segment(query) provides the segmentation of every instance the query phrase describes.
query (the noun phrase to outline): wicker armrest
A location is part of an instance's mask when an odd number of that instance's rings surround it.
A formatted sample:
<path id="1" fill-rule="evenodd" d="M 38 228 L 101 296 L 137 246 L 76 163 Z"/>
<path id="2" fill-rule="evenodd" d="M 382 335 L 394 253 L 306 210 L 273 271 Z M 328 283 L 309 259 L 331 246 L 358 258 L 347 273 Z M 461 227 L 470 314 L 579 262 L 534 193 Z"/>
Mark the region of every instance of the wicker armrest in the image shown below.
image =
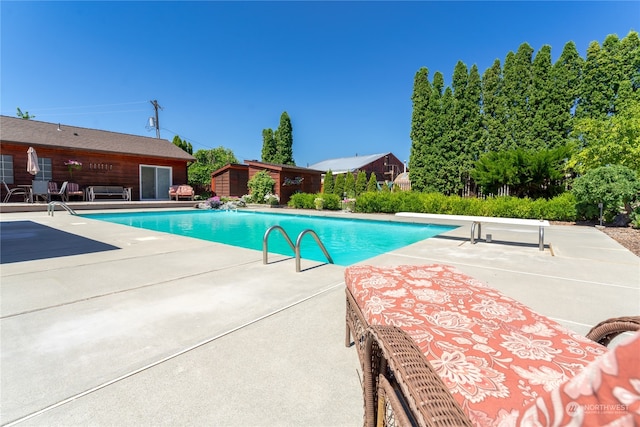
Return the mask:
<path id="1" fill-rule="evenodd" d="M 632 331 L 636 331 L 640 330 L 640 316 L 624 316 L 626 317 L 611 318 L 599 323 L 591 329 L 586 337 L 605 346 L 606 346 L 617 336 L 622 333 Z"/>
<path id="2" fill-rule="evenodd" d="M 412 339 L 400 328 L 389 326 L 371 326 L 368 330 L 364 362 L 365 414 L 365 424 L 370 426 L 396 424 L 400 425 L 415 424 L 421 426 L 471 426 L 472 424 L 433 368 Z"/>

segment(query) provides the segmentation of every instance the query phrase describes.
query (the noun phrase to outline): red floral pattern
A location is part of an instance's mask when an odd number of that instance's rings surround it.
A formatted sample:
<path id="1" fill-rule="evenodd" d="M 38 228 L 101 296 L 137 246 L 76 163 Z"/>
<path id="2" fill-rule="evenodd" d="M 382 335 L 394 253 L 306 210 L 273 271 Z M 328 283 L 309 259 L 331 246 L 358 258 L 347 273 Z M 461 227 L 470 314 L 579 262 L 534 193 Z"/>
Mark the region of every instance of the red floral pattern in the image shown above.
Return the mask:
<path id="1" fill-rule="evenodd" d="M 450 266 L 436 264 L 424 266 L 404 266 L 382 267 L 359 265 L 348 267 L 345 271 L 346 284 L 369 324 L 393 325 L 405 330 L 415 341 L 473 422 L 480 426 L 514 425 L 518 416 L 539 397 L 547 394 L 568 379 L 576 376 L 584 367 L 606 352 L 606 348 L 569 330 L 473 278 L 463 274 Z"/>
<path id="2" fill-rule="evenodd" d="M 590 364 L 573 378 L 537 398 L 532 406 L 522 411 L 514 425 L 525 426 L 587 425 L 592 426 L 640 426 L 640 332 L 636 332 L 633 336 Z"/>

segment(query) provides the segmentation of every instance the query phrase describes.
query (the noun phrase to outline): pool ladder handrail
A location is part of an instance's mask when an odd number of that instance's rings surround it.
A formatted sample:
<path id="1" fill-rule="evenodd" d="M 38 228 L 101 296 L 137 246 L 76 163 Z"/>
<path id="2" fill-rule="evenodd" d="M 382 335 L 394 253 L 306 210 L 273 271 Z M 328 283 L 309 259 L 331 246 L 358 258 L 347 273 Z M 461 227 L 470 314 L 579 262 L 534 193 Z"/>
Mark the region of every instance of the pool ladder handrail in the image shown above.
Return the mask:
<path id="1" fill-rule="evenodd" d="M 298 236 L 294 245 L 292 241 L 284 229 L 278 225 L 274 225 L 267 230 L 263 238 L 263 264 L 268 264 L 268 238 L 272 231 L 279 230 L 295 254 L 296 264 L 296 272 L 301 272 L 301 243 L 303 236 L 310 233 L 324 254 L 330 264 L 334 263 L 326 248 L 315 231 L 308 229 L 303 230 Z"/>
<path id="2" fill-rule="evenodd" d="M 65 203 L 62 201 L 52 201 L 48 203 L 47 207 L 47 211 L 48 215 L 53 216 L 54 216 L 55 206 L 61 206 L 68 212 L 72 215 L 77 215 L 77 213 L 70 207 Z"/>

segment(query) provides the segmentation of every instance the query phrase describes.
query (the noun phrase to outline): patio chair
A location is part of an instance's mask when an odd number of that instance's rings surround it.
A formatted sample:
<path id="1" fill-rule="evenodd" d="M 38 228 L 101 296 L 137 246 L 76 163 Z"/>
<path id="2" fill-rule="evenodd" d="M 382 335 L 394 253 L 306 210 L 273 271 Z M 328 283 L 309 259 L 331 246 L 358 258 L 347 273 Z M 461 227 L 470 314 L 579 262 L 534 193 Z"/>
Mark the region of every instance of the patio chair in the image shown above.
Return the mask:
<path id="1" fill-rule="evenodd" d="M 69 201 L 71 197 L 75 197 L 76 196 L 81 198 L 81 200 L 84 200 L 84 191 L 80 189 L 80 188 L 79 184 L 75 183 L 69 182 L 66 187 L 66 200 Z"/>
<path id="2" fill-rule="evenodd" d="M 66 201 L 66 188 L 69 183 L 65 180 L 59 190 L 56 182 L 52 181 L 48 183 L 48 196 L 47 201 L 51 201 L 53 197 L 60 197 L 60 201 Z"/>
<path id="3" fill-rule="evenodd" d="M 28 189 L 20 187 L 15 187 L 17 188 L 10 189 L 4 180 L 2 180 L 2 183 L 7 193 L 3 201 L 5 203 L 7 203 L 12 195 L 22 195 L 25 202 L 27 200 L 29 196 Z"/>
<path id="4" fill-rule="evenodd" d="M 33 180 L 32 183 L 32 188 L 33 200 L 34 202 L 41 198 L 47 201 L 49 196 L 48 187 L 49 181 L 45 181 Z"/>

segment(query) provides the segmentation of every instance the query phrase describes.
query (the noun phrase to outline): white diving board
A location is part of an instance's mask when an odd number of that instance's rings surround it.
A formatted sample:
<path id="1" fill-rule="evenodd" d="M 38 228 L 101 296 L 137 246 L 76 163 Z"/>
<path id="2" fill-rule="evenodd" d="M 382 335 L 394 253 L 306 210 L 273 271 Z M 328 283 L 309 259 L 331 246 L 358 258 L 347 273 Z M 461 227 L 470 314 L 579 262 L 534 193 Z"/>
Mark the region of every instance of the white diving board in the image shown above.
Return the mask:
<path id="1" fill-rule="evenodd" d="M 544 227 L 550 227 L 548 220 L 523 219 L 517 218 L 488 217 L 482 216 L 448 215 L 444 214 L 415 213 L 411 212 L 398 212 L 395 216 L 441 220 L 445 221 L 449 220 L 465 222 L 471 222 L 471 231 L 470 240 L 471 244 L 475 244 L 475 230 L 477 225 L 478 232 L 477 239 L 481 239 L 481 229 L 482 223 L 489 223 L 522 226 L 535 226 L 539 228 L 539 250 L 544 251 Z"/>

